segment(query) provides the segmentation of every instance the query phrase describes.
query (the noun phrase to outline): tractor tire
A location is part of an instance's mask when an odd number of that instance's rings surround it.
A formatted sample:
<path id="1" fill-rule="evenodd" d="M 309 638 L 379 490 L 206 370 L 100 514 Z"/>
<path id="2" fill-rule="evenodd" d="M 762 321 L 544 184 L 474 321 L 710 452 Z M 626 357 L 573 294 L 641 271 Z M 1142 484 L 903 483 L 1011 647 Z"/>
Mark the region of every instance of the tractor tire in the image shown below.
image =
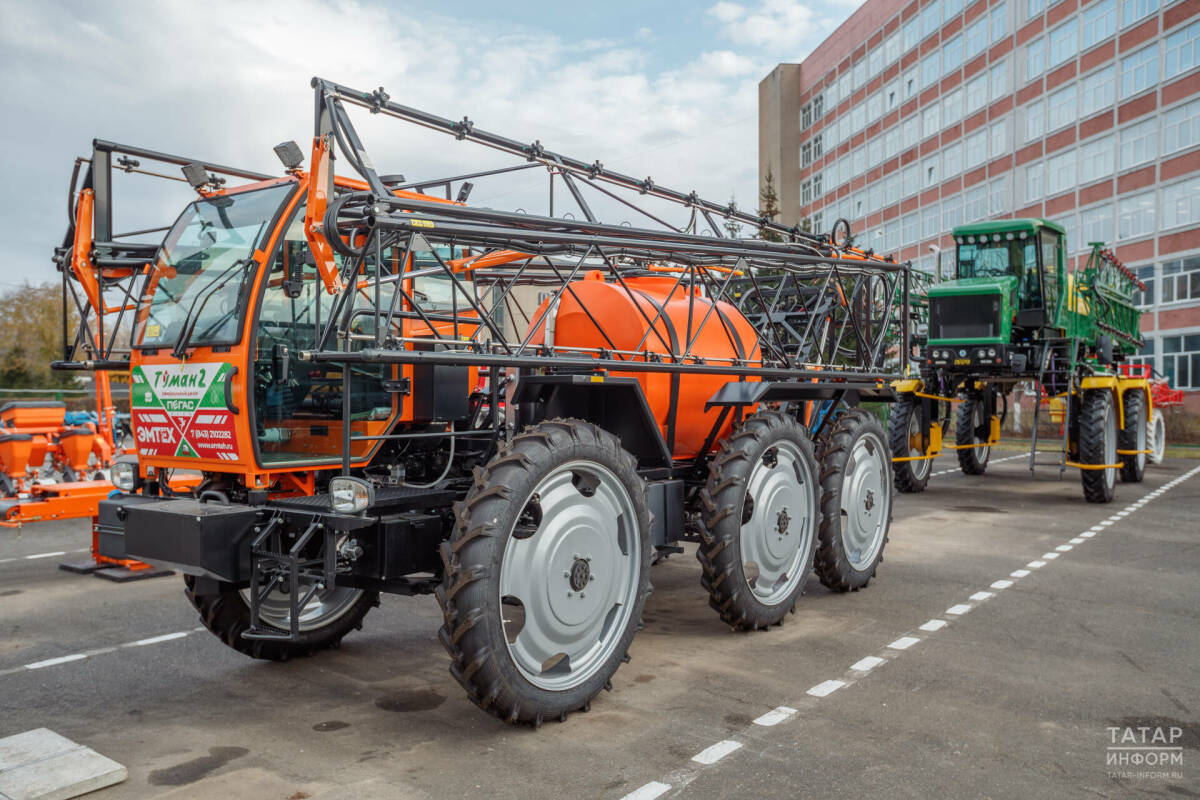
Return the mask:
<path id="1" fill-rule="evenodd" d="M 363 617 L 380 603 L 378 592 L 339 587 L 323 595 L 319 593 L 302 615 L 300 641 L 294 642 L 242 638 L 242 633 L 250 627 L 250 605 L 245 590 L 240 591 L 231 584 L 220 584 L 217 593 L 201 593 L 197 591 L 195 577 L 184 576 L 187 598 L 199 613 L 202 624 L 230 648 L 255 659 L 282 661 L 295 657 L 311 655 L 320 650 L 338 647 L 342 639 L 353 630 L 361 630 Z M 285 634 L 288 629 L 288 618 L 277 614 L 273 624 L 269 619 L 271 611 L 260 611 L 260 622 Z"/>
<path id="2" fill-rule="evenodd" d="M 1149 427 L 1149 447 L 1151 451 L 1148 455 L 1150 463 L 1156 465 L 1161 464 L 1164 457 L 1166 442 L 1165 422 L 1161 410 L 1155 409 L 1152 414 Z"/>
<path id="3" fill-rule="evenodd" d="M 587 710 L 601 689 L 611 689 L 611 677 L 625 660 L 650 590 L 649 568 L 653 552 L 644 482 L 636 471 L 636 461 L 612 434 L 590 423 L 574 419 L 557 419 L 535 425 L 512 439 L 485 467 L 476 469 L 474 483 L 456 510 L 456 529 L 441 548 L 446 577 L 435 592 L 445 619 L 438 637 L 453 660 L 450 671 L 476 705 L 507 722 L 540 725 L 546 719 L 565 720 L 570 711 Z"/>
<path id="4" fill-rule="evenodd" d="M 855 591 L 866 586 L 875 574 L 887 540 L 892 516 L 892 479 L 890 452 L 885 444 L 886 436 L 877 417 L 856 407 L 845 412 L 832 422 L 820 438 L 817 457 L 820 465 L 821 494 L 821 518 L 814 564 L 822 584 L 833 591 Z"/>
<path id="5" fill-rule="evenodd" d="M 991 422 L 987 418 L 985 405 L 981 397 L 969 395 L 959 404 L 956 421 L 956 445 L 962 449 L 956 450 L 962 472 L 971 475 L 981 475 L 985 473 L 990 457 L 990 447 L 986 445 L 987 437 L 979 438 L 978 431 L 981 426 L 985 427 Z M 971 446 L 983 444 L 983 446 Z"/>
<path id="6" fill-rule="evenodd" d="M 1079 454 L 1081 464 L 1117 464 L 1118 435 L 1117 410 L 1107 389 L 1094 389 L 1083 392 L 1079 424 Z M 1113 500 L 1118 467 L 1102 469 L 1080 469 L 1084 498 L 1091 503 L 1107 503 Z"/>
<path id="7" fill-rule="evenodd" d="M 1144 451 L 1148 449 L 1148 435 L 1145 408 L 1145 395 L 1141 390 L 1133 389 L 1123 393 L 1124 425 L 1118 436 L 1118 445 L 1120 450 L 1137 451 Z M 1121 455 L 1120 460 L 1123 465 L 1120 471 L 1122 482 L 1139 483 L 1143 480 L 1147 458 L 1145 451 L 1131 455 Z"/>
<path id="8" fill-rule="evenodd" d="M 702 512 L 701 543 L 696 555 L 702 567 L 702 584 L 708 593 L 710 606 L 735 630 L 761 630 L 780 623 L 793 610 L 811 571 L 819 518 L 818 469 L 813 446 L 803 426 L 790 417 L 778 412 L 763 412 L 747 418 L 722 444 L 711 462 L 707 482 L 700 495 Z"/>
<path id="9" fill-rule="evenodd" d="M 926 455 L 921 448 L 921 429 L 922 425 L 920 400 L 911 395 L 905 395 L 893 405 L 888 420 L 888 435 L 892 458 L 910 458 Z M 925 491 L 932 469 L 932 459 L 893 462 L 894 484 L 897 491 L 905 493 L 919 493 Z"/>

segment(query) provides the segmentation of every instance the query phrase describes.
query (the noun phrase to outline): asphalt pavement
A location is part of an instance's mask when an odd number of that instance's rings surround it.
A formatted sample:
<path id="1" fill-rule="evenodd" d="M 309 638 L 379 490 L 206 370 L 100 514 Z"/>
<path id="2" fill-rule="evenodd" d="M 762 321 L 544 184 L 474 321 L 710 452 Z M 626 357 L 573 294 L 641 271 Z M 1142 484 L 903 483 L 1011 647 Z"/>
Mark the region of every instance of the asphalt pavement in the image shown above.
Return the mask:
<path id="1" fill-rule="evenodd" d="M 86 522 L 48 523 L 0 532 L 0 737 L 45 726 L 128 766 L 129 780 L 89 797 L 302 800 L 306 798 L 814 798 L 851 796 L 993 798 L 1200 797 L 1200 465 L 1177 459 L 1149 469 L 1144 484 L 1119 484 L 1113 505 L 1085 504 L 1076 472 L 1030 480 L 1023 458 L 1000 452 L 984 477 L 964 476 L 944 457 L 926 493 L 896 497 L 893 529 L 877 579 L 859 593 L 831 594 L 814 581 L 783 627 L 751 634 L 731 632 L 708 606 L 691 549 L 655 568 L 644 620 L 626 663 L 589 712 L 535 730 L 509 727 L 475 709 L 447 672 L 448 658 L 435 638 L 441 616 L 432 598 L 387 597 L 339 650 L 280 664 L 247 660 L 201 629 L 177 576 L 121 585 L 56 569 L 58 561 L 79 559 L 90 538 Z M 1133 742 L 1158 730 L 1172 741 Z"/>

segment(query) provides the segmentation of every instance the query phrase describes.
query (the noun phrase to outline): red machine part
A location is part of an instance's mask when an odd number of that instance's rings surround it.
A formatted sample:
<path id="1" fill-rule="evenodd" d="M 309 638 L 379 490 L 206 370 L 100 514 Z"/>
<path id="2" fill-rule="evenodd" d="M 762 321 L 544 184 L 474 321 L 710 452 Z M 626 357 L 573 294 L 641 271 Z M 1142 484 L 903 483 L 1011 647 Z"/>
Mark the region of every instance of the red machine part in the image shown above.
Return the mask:
<path id="1" fill-rule="evenodd" d="M 1123 363 L 1118 366 L 1123 377 L 1145 379 L 1150 383 L 1153 406 L 1157 408 L 1162 407 L 1170 407 L 1182 405 L 1184 397 L 1183 391 L 1171 388 L 1168 381 L 1165 377 L 1154 377 L 1152 367 L 1147 364 L 1135 364 Z"/>

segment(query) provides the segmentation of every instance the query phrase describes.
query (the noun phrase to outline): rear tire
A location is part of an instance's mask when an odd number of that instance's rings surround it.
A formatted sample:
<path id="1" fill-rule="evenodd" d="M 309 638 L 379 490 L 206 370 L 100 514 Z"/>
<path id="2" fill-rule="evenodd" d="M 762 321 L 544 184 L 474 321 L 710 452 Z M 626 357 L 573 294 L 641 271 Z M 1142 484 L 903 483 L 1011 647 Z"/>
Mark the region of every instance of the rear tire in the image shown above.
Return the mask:
<path id="1" fill-rule="evenodd" d="M 198 593 L 196 578 L 184 576 L 186 596 L 199 613 L 202 624 L 229 647 L 252 658 L 281 661 L 294 657 L 311 655 L 320 650 L 338 647 L 342 639 L 351 631 L 361 629 L 363 619 L 370 609 L 380 605 L 378 592 L 342 588 L 334 589 L 331 604 L 327 622 L 318 617 L 308 623 L 312 627 L 300 629 L 300 641 L 292 642 L 242 638 L 242 633 L 250 627 L 250 607 L 242 592 L 231 584 L 219 583 L 219 591 L 212 593 Z M 264 625 L 286 633 L 286 620 L 280 619 L 281 626 L 270 625 L 259 615 Z"/>
<path id="2" fill-rule="evenodd" d="M 636 459 L 621 447 L 617 437 L 590 423 L 571 418 L 543 422 L 514 437 L 484 468 L 476 470 L 474 485 L 456 508 L 457 526 L 441 549 L 446 578 L 435 592 L 445 619 L 438 637 L 452 658 L 451 673 L 477 706 L 510 723 L 541 724 L 545 718 L 564 720 L 571 711 L 586 710 L 599 691 L 611 688 L 611 678 L 625 659 L 649 593 L 650 521 L 644 482 L 636 471 Z"/>
<path id="3" fill-rule="evenodd" d="M 1155 409 L 1152 414 L 1149 428 L 1150 450 L 1148 457 L 1151 464 L 1157 465 L 1162 463 L 1164 456 L 1166 443 L 1165 422 L 1161 410 Z"/>
<path id="4" fill-rule="evenodd" d="M 904 395 L 902 399 L 893 404 L 888 423 L 889 444 L 893 458 L 910 458 L 926 455 L 921 447 L 922 433 L 922 413 L 919 399 L 911 395 Z M 905 493 L 918 493 L 924 491 L 928 483 L 932 466 L 932 459 L 893 462 L 895 489 Z"/>
<path id="5" fill-rule="evenodd" d="M 1112 395 L 1106 388 L 1084 391 L 1079 423 L 1079 446 L 1080 464 L 1117 464 L 1117 442 L 1118 438 L 1117 411 L 1112 401 Z M 1118 467 L 1103 469 L 1080 469 L 1084 498 L 1091 503 L 1107 503 L 1113 500 Z"/>
<path id="6" fill-rule="evenodd" d="M 1145 408 L 1145 394 L 1139 389 L 1130 389 L 1123 394 L 1124 425 L 1118 438 L 1119 449 L 1130 451 L 1144 451 L 1148 449 L 1148 435 Z M 1147 457 L 1145 451 L 1130 455 L 1122 455 L 1120 459 L 1123 465 L 1120 471 L 1122 482 L 1139 483 L 1143 481 Z"/>
<path id="7" fill-rule="evenodd" d="M 885 444 L 886 436 L 877 418 L 868 412 L 855 408 L 842 413 L 821 437 L 818 456 L 822 486 L 821 519 L 815 563 L 816 571 L 823 585 L 834 591 L 855 591 L 866 586 L 875 574 L 887 540 L 892 514 L 892 482 L 890 451 Z"/>
<path id="8" fill-rule="evenodd" d="M 987 418 L 986 407 L 983 398 L 977 395 L 967 395 L 958 408 L 955 433 L 957 446 L 964 449 L 956 450 L 961 470 L 967 475 L 981 475 L 985 473 L 990 456 L 990 447 L 985 444 L 988 440 L 986 433 L 980 438 L 981 429 L 986 431 L 991 421 Z"/>
<path id="9" fill-rule="evenodd" d="M 790 417 L 778 412 L 763 412 L 750 417 L 721 444 L 719 453 L 712 459 L 707 483 L 701 494 L 704 521 L 700 529 L 701 545 L 696 553 L 703 570 L 702 583 L 710 595 L 709 604 L 726 623 L 738 630 L 764 629 L 781 622 L 794 607 L 811 569 L 819 519 L 817 467 L 812 444 L 803 427 Z"/>

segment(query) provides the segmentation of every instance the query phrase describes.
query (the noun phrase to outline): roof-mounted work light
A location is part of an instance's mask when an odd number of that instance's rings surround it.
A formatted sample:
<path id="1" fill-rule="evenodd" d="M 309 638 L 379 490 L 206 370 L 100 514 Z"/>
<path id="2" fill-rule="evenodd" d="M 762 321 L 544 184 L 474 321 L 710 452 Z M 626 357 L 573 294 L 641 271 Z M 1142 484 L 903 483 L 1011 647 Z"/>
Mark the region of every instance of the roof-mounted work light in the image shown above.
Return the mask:
<path id="1" fill-rule="evenodd" d="M 277 145 L 273 149 L 275 153 L 282 163 L 286 170 L 290 171 L 298 169 L 303 162 L 304 158 L 303 153 L 295 141 L 288 141 Z"/>

